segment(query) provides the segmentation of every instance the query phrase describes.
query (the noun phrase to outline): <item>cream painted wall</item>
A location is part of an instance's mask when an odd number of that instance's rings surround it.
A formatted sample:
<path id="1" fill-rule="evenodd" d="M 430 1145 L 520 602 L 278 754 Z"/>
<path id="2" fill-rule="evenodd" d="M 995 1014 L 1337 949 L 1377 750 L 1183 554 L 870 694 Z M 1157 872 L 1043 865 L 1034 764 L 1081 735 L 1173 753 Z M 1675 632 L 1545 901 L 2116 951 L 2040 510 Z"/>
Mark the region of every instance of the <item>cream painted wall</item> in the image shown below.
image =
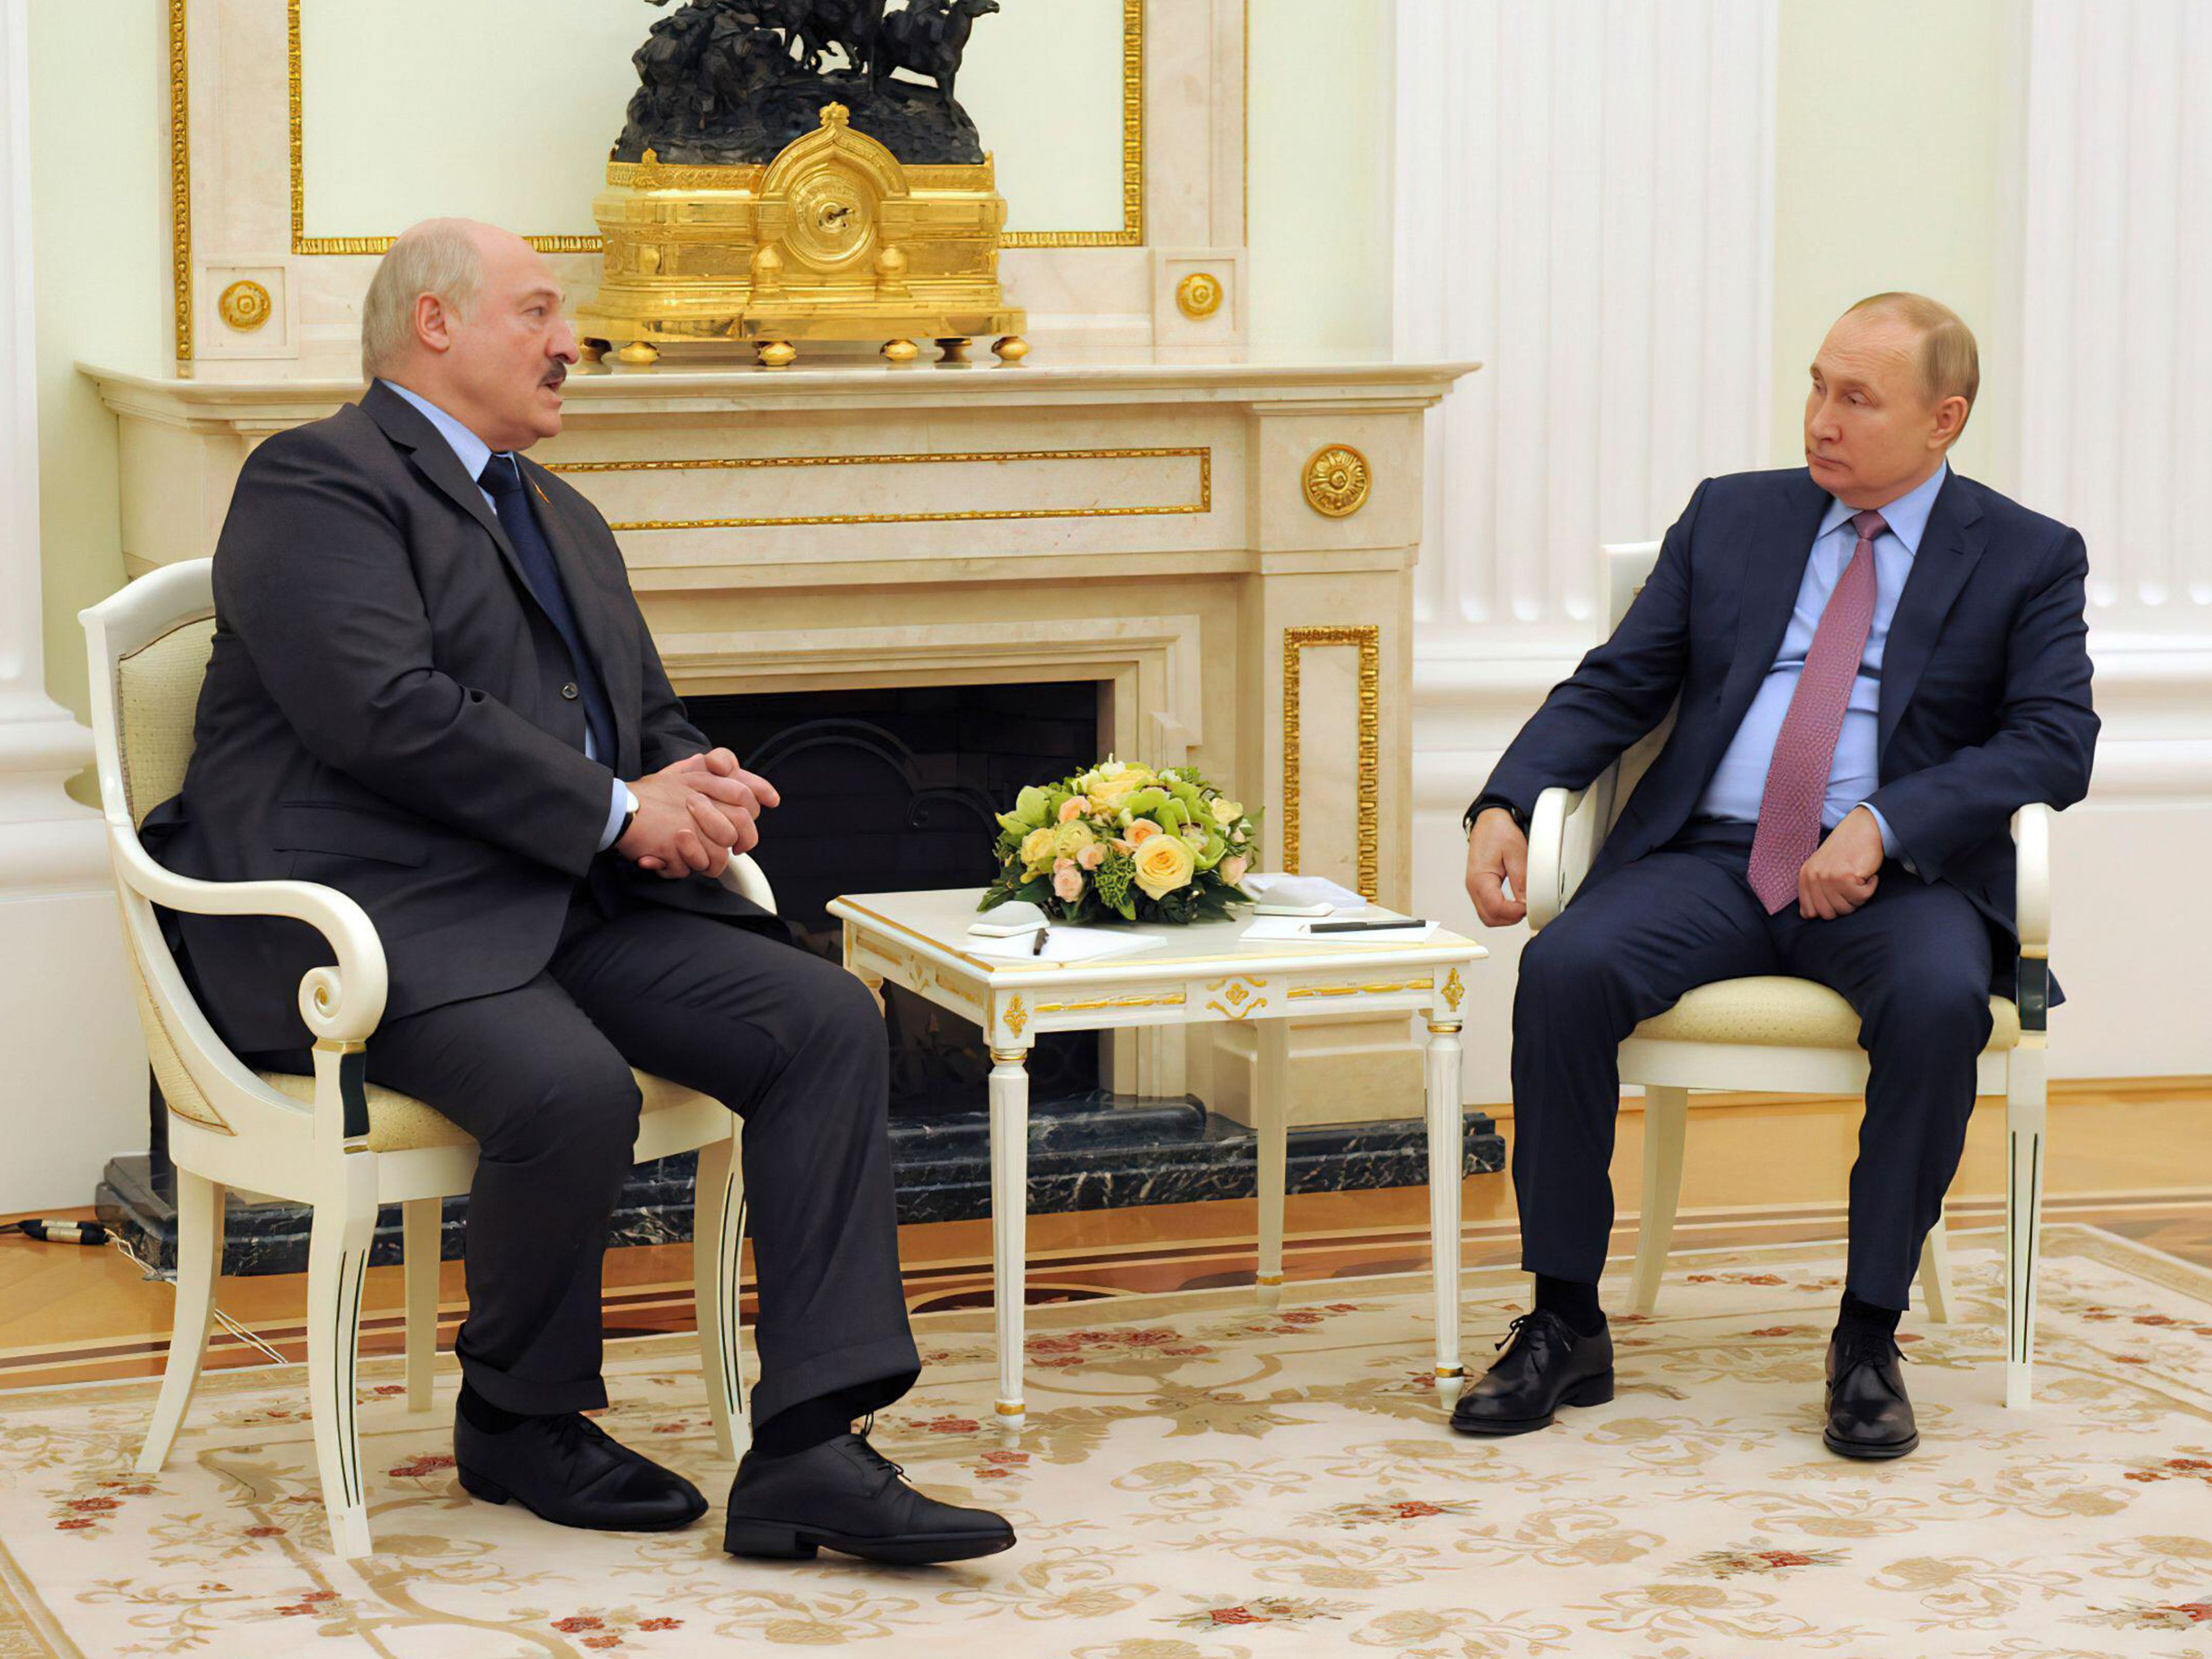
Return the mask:
<path id="1" fill-rule="evenodd" d="M 2004 352 L 2000 272 L 2005 264 L 2008 126 L 2007 81 L 2025 10 L 2003 0 L 1783 0 L 1778 76 L 1772 465 L 1799 464 L 1807 368 L 1826 328 L 1847 306 L 1869 294 L 1898 288 L 1925 292 L 1952 306 L 1976 332 L 1983 351 L 1984 394 L 1953 458 L 1960 471 L 2009 490 L 2013 385 Z"/>
<path id="2" fill-rule="evenodd" d="M 77 0 L 31 0 L 31 117 L 45 668 L 50 695 L 83 719 L 88 711 L 83 637 L 75 613 L 122 584 L 116 422 L 73 366 L 80 355 L 157 369 L 169 349 L 163 275 L 168 245 L 167 134 L 165 9 L 157 0 L 103 0 L 96 18 Z M 97 804 L 88 770 L 70 788 L 76 799 Z"/>
<path id="3" fill-rule="evenodd" d="M 1321 350 L 1334 355 L 1388 356 L 1391 346 L 1393 4 L 1390 0 L 1249 0 L 1249 148 L 1251 352 L 1255 358 L 1281 358 Z"/>

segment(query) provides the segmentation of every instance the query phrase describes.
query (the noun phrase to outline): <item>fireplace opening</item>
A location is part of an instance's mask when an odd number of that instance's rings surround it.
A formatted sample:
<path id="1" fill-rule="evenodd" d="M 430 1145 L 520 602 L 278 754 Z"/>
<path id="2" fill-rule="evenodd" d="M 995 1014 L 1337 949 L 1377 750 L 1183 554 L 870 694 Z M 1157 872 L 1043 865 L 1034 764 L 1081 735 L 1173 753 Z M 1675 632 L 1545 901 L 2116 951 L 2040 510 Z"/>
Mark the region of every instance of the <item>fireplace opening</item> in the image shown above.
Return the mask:
<path id="1" fill-rule="evenodd" d="M 1083 770 L 1100 757 L 1101 687 L 1095 680 L 697 696 L 684 700 L 692 723 L 776 786 L 784 804 L 765 817 L 757 858 L 775 889 L 779 911 L 796 925 L 808 949 L 841 961 L 841 925 L 826 913 L 828 902 L 841 894 L 983 885 L 993 878 L 995 819 L 1024 786 Z M 992 1061 L 980 1027 L 894 985 L 884 987 L 892 1055 L 890 1109 L 895 1121 L 981 1109 Z M 1033 1103 L 1103 1098 L 1097 1033 L 1045 1033 L 1029 1057 Z"/>

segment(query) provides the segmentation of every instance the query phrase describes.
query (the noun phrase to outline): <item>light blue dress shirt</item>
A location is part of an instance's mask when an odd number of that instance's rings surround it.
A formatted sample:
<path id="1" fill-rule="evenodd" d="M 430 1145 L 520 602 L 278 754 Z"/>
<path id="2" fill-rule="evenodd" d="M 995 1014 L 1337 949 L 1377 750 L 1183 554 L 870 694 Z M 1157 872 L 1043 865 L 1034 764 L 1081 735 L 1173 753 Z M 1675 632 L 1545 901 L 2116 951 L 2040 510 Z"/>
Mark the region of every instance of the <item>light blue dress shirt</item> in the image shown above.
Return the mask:
<path id="1" fill-rule="evenodd" d="M 494 451 L 469 428 L 432 403 L 407 388 L 387 380 L 381 382 L 421 412 L 446 440 L 471 481 L 479 479 Z M 623 817 L 631 808 L 633 796 L 623 780 L 613 780 L 611 809 L 599 846 L 602 851 L 618 839 Z M 599 759 L 587 721 L 584 748 L 587 758 Z M 488 506 L 496 508 L 492 495 L 477 485 Z"/>
<path id="2" fill-rule="evenodd" d="M 1832 498 L 1816 534 L 1782 646 L 1699 802 L 1698 816 L 1755 823 L 1772 754 L 1824 608 L 1855 550 L 1857 535 L 1850 521 L 1855 509 Z M 1886 856 L 1903 857 L 1895 833 L 1868 799 L 1877 788 L 1880 679 L 1888 631 L 1936 496 L 1948 474 L 1947 463 L 1911 491 L 1879 509 L 1887 526 L 1873 545 L 1877 588 L 1874 614 L 1835 749 L 1823 803 L 1822 830 L 1831 830 L 1859 805 L 1867 805 L 1878 824 Z"/>

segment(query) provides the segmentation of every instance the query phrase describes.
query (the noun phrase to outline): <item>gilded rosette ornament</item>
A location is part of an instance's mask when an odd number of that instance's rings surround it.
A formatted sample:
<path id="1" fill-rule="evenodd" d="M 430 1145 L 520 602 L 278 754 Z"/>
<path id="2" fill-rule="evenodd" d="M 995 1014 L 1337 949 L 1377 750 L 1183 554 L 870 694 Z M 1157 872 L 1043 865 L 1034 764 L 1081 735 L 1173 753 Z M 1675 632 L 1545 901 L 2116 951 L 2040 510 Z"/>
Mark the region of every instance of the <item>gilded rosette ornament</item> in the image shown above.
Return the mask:
<path id="1" fill-rule="evenodd" d="M 1304 489 L 1310 505 L 1318 513 L 1331 518 L 1348 517 L 1364 505 L 1370 493 L 1371 479 L 1368 459 L 1358 448 L 1340 444 L 1322 447 L 1310 458 L 1304 472 Z"/>

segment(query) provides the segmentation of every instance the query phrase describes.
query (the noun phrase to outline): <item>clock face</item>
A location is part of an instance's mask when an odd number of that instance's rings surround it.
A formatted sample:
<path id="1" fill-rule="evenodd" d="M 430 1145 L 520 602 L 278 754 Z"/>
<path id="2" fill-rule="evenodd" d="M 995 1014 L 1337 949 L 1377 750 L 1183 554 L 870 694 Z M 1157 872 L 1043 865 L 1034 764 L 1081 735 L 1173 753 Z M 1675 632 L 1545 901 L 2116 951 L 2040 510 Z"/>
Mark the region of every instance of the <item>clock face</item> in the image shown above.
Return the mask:
<path id="1" fill-rule="evenodd" d="M 786 244 L 802 258 L 818 268 L 838 269 L 865 258 L 874 245 L 874 195 L 860 178 L 841 167 L 830 165 L 800 180 L 791 191 L 789 226 L 785 237 Z"/>

